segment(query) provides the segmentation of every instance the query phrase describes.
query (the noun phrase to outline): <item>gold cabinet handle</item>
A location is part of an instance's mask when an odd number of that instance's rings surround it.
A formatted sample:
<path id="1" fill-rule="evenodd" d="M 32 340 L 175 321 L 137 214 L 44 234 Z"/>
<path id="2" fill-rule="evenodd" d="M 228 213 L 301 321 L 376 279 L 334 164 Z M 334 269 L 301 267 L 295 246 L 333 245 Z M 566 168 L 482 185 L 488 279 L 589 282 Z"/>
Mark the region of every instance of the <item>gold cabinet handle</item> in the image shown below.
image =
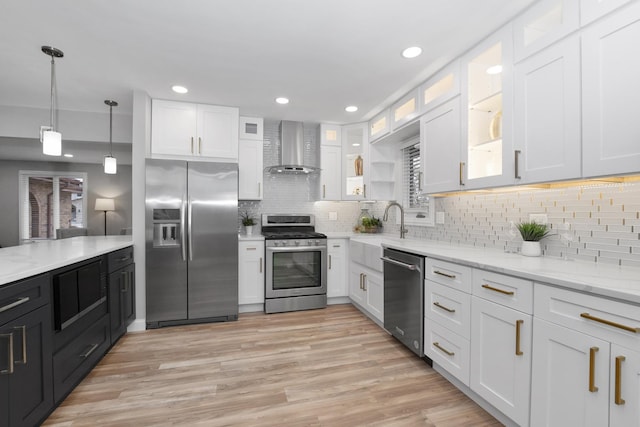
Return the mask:
<path id="1" fill-rule="evenodd" d="M 523 352 L 521 350 L 520 342 L 521 338 L 521 326 L 524 322 L 524 320 L 517 320 L 516 323 L 516 334 L 515 353 L 518 357 L 519 356 L 523 355 Z"/>
<path id="2" fill-rule="evenodd" d="M 363 287 L 363 273 L 360 273 L 360 288 L 362 291 Z"/>
<path id="3" fill-rule="evenodd" d="M 453 356 L 456 354 L 453 352 L 449 351 L 441 346 L 438 342 L 433 342 L 434 347 L 435 347 L 449 356 Z"/>
<path id="4" fill-rule="evenodd" d="M 257 250 L 257 247 L 246 247 L 248 248 L 244 248 L 248 251 L 253 251 Z"/>
<path id="5" fill-rule="evenodd" d="M 463 181 L 463 173 L 465 164 L 464 162 L 460 162 L 459 167 L 459 183 L 462 187 L 463 186 L 465 185 Z"/>
<path id="6" fill-rule="evenodd" d="M 324 183 L 322 186 L 323 190 L 323 194 L 322 195 L 323 199 L 326 198 L 326 186 Z"/>
<path id="7" fill-rule="evenodd" d="M 201 154 L 201 137 L 198 137 L 198 154 Z"/>
<path id="8" fill-rule="evenodd" d="M 622 392 L 621 390 L 622 372 L 621 374 L 622 368 L 622 362 L 626 360 L 625 356 L 617 356 L 615 362 L 615 396 L 614 401 L 616 405 L 625 405 L 625 400 L 621 397 Z"/>
<path id="9" fill-rule="evenodd" d="M 366 198 L 367 196 L 367 188 L 366 184 L 363 184 L 363 197 Z"/>
<path id="10" fill-rule="evenodd" d="M 256 183 L 258 184 L 258 197 L 261 197 L 261 184 L 260 182 Z"/>
<path id="11" fill-rule="evenodd" d="M 598 388 L 595 384 L 595 358 L 596 354 L 600 349 L 597 347 L 590 347 L 589 374 L 589 392 L 597 392 Z"/>
<path id="12" fill-rule="evenodd" d="M 446 307 L 442 305 L 438 302 L 434 302 L 433 305 L 437 307 L 450 313 L 454 313 L 455 311 L 455 309 L 453 309 Z"/>
<path id="13" fill-rule="evenodd" d="M 586 312 L 580 314 L 581 317 L 590 320 L 598 322 L 634 333 L 640 333 L 640 327 L 632 327 L 628 326 L 608 320 L 593 316 Z"/>
<path id="14" fill-rule="evenodd" d="M 366 291 L 367 291 L 366 284 L 366 279 L 367 275 L 363 273 L 363 290 Z"/>
<path id="15" fill-rule="evenodd" d="M 260 257 L 259 262 L 259 273 L 262 273 L 263 271 L 263 259 L 264 258 Z"/>
<path id="16" fill-rule="evenodd" d="M 9 375 L 14 373 L 14 363 L 13 356 L 14 352 L 13 339 L 13 334 L 12 333 L 8 334 L 0 334 L 0 338 L 8 338 L 7 355 L 7 369 L 0 370 L 0 375 Z"/>
<path id="17" fill-rule="evenodd" d="M 330 254 L 328 257 L 328 269 L 331 269 L 332 267 L 332 257 Z"/>
<path id="18" fill-rule="evenodd" d="M 191 154 L 194 154 L 194 137 L 191 137 Z"/>
<path id="19" fill-rule="evenodd" d="M 433 273 L 439 275 L 449 278 L 454 279 L 456 278 L 456 275 L 449 274 L 436 270 L 434 270 Z"/>
<path id="20" fill-rule="evenodd" d="M 482 287 L 482 288 L 507 295 L 514 295 L 514 292 L 512 291 L 508 291 L 501 289 L 493 287 L 487 284 L 483 284 Z"/>
<path id="21" fill-rule="evenodd" d="M 521 177 L 519 173 L 519 157 L 521 153 L 521 150 L 516 150 L 514 151 L 515 157 L 514 161 L 515 165 L 515 179 L 521 179 Z"/>

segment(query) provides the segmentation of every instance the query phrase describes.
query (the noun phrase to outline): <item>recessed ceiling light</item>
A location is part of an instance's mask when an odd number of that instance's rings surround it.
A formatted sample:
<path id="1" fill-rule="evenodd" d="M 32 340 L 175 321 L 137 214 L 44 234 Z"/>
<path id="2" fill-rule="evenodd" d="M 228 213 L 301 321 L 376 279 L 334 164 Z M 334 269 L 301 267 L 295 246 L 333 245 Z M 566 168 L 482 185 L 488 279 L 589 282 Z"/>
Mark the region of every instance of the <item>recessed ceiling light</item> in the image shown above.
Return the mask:
<path id="1" fill-rule="evenodd" d="M 64 156 L 65 157 L 69 158 L 73 158 L 74 156 L 74 155 L 69 153 L 65 153 Z"/>
<path id="2" fill-rule="evenodd" d="M 172 85 L 172 90 L 177 93 L 181 94 L 185 94 L 189 91 L 188 90 L 186 87 L 178 85 L 174 85 L 173 87 Z"/>
<path id="3" fill-rule="evenodd" d="M 287 104 L 289 103 L 289 99 L 284 97 L 279 97 L 275 99 L 276 102 L 280 104 Z"/>
<path id="4" fill-rule="evenodd" d="M 358 108 L 357 106 L 350 105 L 352 106 L 349 106 L 345 107 L 345 111 L 350 112 L 355 112 L 359 109 Z"/>
<path id="5" fill-rule="evenodd" d="M 501 73 L 503 68 L 502 65 L 498 64 L 490 67 L 486 69 L 486 73 L 492 75 L 499 74 Z"/>
<path id="6" fill-rule="evenodd" d="M 422 53 L 422 49 L 419 47 L 415 46 L 404 49 L 402 52 L 402 56 L 405 58 L 414 58 L 418 56 Z"/>
<path id="7" fill-rule="evenodd" d="M 360 143 L 353 143 L 352 146 L 356 147 L 360 146 Z"/>

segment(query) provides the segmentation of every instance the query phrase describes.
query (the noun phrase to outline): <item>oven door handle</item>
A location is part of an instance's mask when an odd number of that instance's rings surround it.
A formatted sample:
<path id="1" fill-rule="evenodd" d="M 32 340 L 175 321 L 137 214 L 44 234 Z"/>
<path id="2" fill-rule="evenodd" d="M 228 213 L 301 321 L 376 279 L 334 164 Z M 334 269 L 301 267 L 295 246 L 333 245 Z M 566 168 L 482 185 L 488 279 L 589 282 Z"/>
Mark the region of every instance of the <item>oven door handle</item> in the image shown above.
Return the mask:
<path id="1" fill-rule="evenodd" d="M 326 246 L 304 246 L 300 247 L 278 247 L 280 248 L 272 247 L 266 247 L 267 252 L 273 252 L 271 253 L 280 252 L 307 252 L 315 250 L 320 251 L 326 251 Z"/>
<path id="2" fill-rule="evenodd" d="M 412 264 L 408 264 L 400 261 L 395 260 L 385 256 L 380 258 L 382 261 L 390 263 L 407 269 L 412 271 L 416 271 L 420 272 L 420 267 L 416 265 Z"/>

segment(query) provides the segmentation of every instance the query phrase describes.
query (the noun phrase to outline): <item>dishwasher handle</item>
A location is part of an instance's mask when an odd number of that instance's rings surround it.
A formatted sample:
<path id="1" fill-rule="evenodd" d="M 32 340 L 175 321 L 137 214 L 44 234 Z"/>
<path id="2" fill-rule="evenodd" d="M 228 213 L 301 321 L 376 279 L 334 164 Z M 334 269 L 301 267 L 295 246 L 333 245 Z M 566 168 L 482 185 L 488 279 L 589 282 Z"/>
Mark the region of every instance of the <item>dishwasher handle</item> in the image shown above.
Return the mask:
<path id="1" fill-rule="evenodd" d="M 383 262 L 387 262 L 407 269 L 412 271 L 416 271 L 420 272 L 421 271 L 419 266 L 413 264 L 409 264 L 399 261 L 393 259 L 385 256 L 384 256 L 380 258 Z"/>

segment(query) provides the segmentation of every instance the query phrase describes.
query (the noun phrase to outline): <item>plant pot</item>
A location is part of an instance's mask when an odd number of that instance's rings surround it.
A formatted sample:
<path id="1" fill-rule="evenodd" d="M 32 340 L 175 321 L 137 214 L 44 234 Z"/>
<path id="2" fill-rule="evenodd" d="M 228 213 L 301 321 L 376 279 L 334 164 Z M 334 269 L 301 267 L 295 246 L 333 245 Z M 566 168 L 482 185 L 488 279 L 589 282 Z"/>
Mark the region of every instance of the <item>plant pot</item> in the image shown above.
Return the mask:
<path id="1" fill-rule="evenodd" d="M 542 255 L 541 245 L 539 241 L 522 241 L 521 254 L 525 256 L 536 257 Z"/>
<path id="2" fill-rule="evenodd" d="M 244 226 L 244 234 L 247 236 L 251 236 L 252 234 L 253 229 L 253 225 L 249 225 L 251 226 Z"/>

